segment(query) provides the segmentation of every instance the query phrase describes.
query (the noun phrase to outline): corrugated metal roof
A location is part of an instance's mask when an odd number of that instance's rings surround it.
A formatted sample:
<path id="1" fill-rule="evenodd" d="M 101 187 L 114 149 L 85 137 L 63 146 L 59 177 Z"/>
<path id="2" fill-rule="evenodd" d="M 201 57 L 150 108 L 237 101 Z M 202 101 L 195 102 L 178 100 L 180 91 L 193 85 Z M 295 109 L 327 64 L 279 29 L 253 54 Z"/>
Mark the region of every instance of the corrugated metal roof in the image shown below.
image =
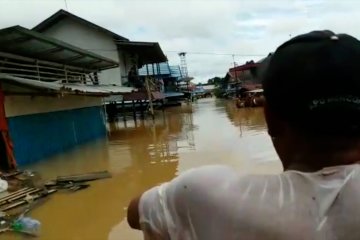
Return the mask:
<path id="1" fill-rule="evenodd" d="M 215 89 L 215 85 L 205 85 L 202 87 L 206 90 L 214 90 Z"/>
<path id="2" fill-rule="evenodd" d="M 7 74 L 0 73 L 0 80 L 6 82 L 10 84 L 21 86 L 27 88 L 41 90 L 46 92 L 55 93 L 68 94 L 97 95 L 106 96 L 132 92 L 134 89 L 129 87 L 125 87 L 113 85 L 93 85 L 71 84 L 65 84 L 54 82 L 47 82 L 32 80 L 11 76 Z"/>
<path id="3" fill-rule="evenodd" d="M 18 55 L 57 63 L 89 69 L 100 70 L 117 67 L 118 63 L 112 60 L 82 49 L 61 41 L 30 30 L 19 26 L 15 26 L 0 30 L 0 51 Z"/>
<path id="4" fill-rule="evenodd" d="M 170 66 L 170 68 L 171 76 L 177 78 L 177 79 L 181 79 L 182 78 L 182 74 L 181 71 L 180 66 L 176 65 L 177 66 Z"/>
<path id="5" fill-rule="evenodd" d="M 251 70 L 249 69 L 255 68 L 259 65 L 258 64 L 253 62 L 250 62 L 239 66 L 233 67 L 235 68 L 230 68 L 229 71 L 231 72 L 238 71 L 236 72 L 240 71 Z"/>
<path id="6" fill-rule="evenodd" d="M 148 93 L 144 91 L 140 91 L 136 92 L 133 92 L 124 94 L 123 96 L 123 100 L 126 101 L 143 100 L 145 100 L 149 98 L 148 95 Z M 152 99 L 157 100 L 164 99 L 165 97 L 164 93 L 159 92 L 155 91 L 157 92 L 151 92 Z"/>
<path id="7" fill-rule="evenodd" d="M 105 28 L 95 24 L 82 18 L 62 9 L 61 9 L 40 23 L 31 30 L 33 30 L 39 32 L 43 32 L 60 21 L 64 18 L 67 17 L 93 28 L 98 31 L 100 31 L 111 36 L 116 40 L 128 40 L 128 39 L 113 32 Z"/>
<path id="8" fill-rule="evenodd" d="M 102 93 L 109 94 L 109 95 L 116 94 L 132 92 L 135 89 L 130 87 L 125 87 L 113 85 L 91 85 L 71 84 L 62 84 L 64 89 L 75 92 L 88 93 L 94 93 L 94 94 L 98 93 Z"/>
<path id="9" fill-rule="evenodd" d="M 149 42 L 127 41 L 116 41 L 117 46 L 122 50 L 126 51 L 128 53 L 136 55 L 138 58 L 138 60 L 141 65 L 146 64 L 159 63 L 167 61 L 167 58 L 163 52 L 158 42 Z"/>
<path id="10" fill-rule="evenodd" d="M 158 64 L 159 66 L 159 74 L 156 67 L 156 65 L 154 65 L 155 75 L 156 75 L 164 77 L 170 77 L 174 78 L 179 81 L 184 80 L 183 78 L 182 80 L 182 75 L 181 71 L 180 66 L 177 65 L 171 66 L 167 63 L 169 62 L 163 62 Z M 147 72 L 146 65 L 139 69 L 139 75 L 142 76 L 147 76 Z M 154 75 L 153 72 L 152 64 L 149 64 L 148 67 L 149 75 L 152 76 Z"/>
<path id="11" fill-rule="evenodd" d="M 165 92 L 164 94 L 166 98 L 175 97 L 179 97 L 184 96 L 184 93 L 180 92 Z"/>
<path id="12" fill-rule="evenodd" d="M 182 82 L 186 84 L 195 78 L 191 77 L 184 77 L 180 79 L 179 78 L 179 82 Z"/>
<path id="13" fill-rule="evenodd" d="M 163 62 L 158 64 L 159 68 L 159 73 L 156 64 L 154 64 L 154 72 L 153 69 L 153 65 L 151 64 L 146 65 L 139 69 L 139 75 L 142 76 L 147 76 L 147 68 L 148 66 L 148 71 L 150 76 L 157 75 L 171 75 L 170 68 L 167 62 Z M 155 71 L 155 75 L 154 73 Z"/>

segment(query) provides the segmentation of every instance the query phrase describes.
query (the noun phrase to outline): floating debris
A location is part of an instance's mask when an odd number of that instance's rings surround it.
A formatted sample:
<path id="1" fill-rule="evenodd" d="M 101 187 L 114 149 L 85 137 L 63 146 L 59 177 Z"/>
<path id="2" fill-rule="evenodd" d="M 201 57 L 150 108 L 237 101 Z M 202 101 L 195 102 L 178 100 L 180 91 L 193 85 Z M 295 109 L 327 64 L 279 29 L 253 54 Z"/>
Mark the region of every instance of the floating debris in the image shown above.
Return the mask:
<path id="1" fill-rule="evenodd" d="M 40 232 L 41 223 L 39 221 L 29 217 L 25 217 L 25 213 L 26 214 L 30 211 L 30 207 L 32 205 L 29 205 L 29 207 L 24 211 L 16 216 L 14 215 L 9 215 L 3 212 L 0 212 L 0 233 L 9 232 L 11 231 L 28 235 L 35 237 L 39 236 Z"/>
<path id="2" fill-rule="evenodd" d="M 110 178 L 112 177 L 110 173 L 107 171 L 102 171 L 100 172 L 94 172 L 90 173 L 73 175 L 65 176 L 61 176 L 57 177 L 56 182 L 83 182 L 97 180 L 101 179 Z"/>
<path id="3" fill-rule="evenodd" d="M 76 191 L 88 188 L 90 185 L 86 182 L 103 179 L 110 178 L 111 178 L 111 174 L 107 171 L 100 171 L 102 172 L 97 172 L 78 174 L 74 175 L 62 176 L 57 177 L 56 180 L 48 181 L 50 182 L 45 183 L 45 187 L 52 189 L 59 189 L 57 190 L 66 189 L 72 191 Z"/>
<path id="4" fill-rule="evenodd" d="M 49 195 L 63 189 L 73 192 L 88 188 L 91 185 L 86 182 L 107 178 L 111 178 L 111 174 L 107 171 L 96 172 L 65 176 L 59 176 L 54 180 L 43 184 L 40 177 L 37 173 L 29 171 L 20 172 L 20 170 L 12 173 L 0 173 L 0 177 L 4 178 L 5 180 L 0 179 L 0 233 L 11 231 L 14 232 L 26 234 L 32 236 L 39 236 L 41 223 L 34 219 L 25 216 L 35 205 L 39 203 L 39 200 L 45 198 Z M 25 211 L 15 214 L 9 214 L 9 212 L 13 213 L 13 211 L 23 205 L 27 205 Z M 5 183 L 10 185 L 1 193 L 2 186 L 6 186 L 1 181 L 7 182 Z"/>
<path id="5" fill-rule="evenodd" d="M 81 183 L 65 182 L 61 182 L 51 181 L 49 182 L 44 185 L 48 188 L 54 188 L 60 190 L 65 189 L 73 191 L 76 191 L 88 188 L 91 185 L 87 183 Z"/>
<path id="6" fill-rule="evenodd" d="M 6 191 L 7 191 L 8 187 L 8 182 L 7 181 L 0 178 L 0 193 Z"/>
<path id="7" fill-rule="evenodd" d="M 29 203 L 28 199 L 24 199 L 27 197 L 27 198 L 31 197 L 32 199 L 32 201 L 45 197 L 57 191 L 56 189 L 52 189 L 48 190 L 47 189 L 43 189 L 39 191 L 38 192 L 37 190 L 35 194 L 31 194 L 29 197 L 29 194 L 23 195 L 22 200 L 16 201 L 15 203 L 9 204 L 6 206 L 0 209 L 0 211 L 2 211 L 4 212 L 15 208 Z"/>

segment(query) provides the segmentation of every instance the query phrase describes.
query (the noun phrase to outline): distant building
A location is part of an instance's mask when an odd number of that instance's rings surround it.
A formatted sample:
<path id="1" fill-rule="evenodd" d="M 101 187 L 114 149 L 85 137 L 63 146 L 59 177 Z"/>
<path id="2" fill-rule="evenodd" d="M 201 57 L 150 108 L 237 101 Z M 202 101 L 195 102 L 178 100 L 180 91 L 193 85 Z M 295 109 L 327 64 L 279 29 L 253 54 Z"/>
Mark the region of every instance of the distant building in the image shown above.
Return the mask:
<path id="1" fill-rule="evenodd" d="M 257 79 L 256 71 L 258 64 L 253 61 L 249 61 L 242 65 L 234 67 L 229 69 L 229 72 L 231 79 L 232 82 L 237 82 L 245 84 L 258 84 L 260 83 L 258 77 Z"/>
<path id="2" fill-rule="evenodd" d="M 211 92 L 212 91 L 215 89 L 215 85 L 211 84 L 206 84 L 208 85 L 203 85 L 204 90 L 207 91 Z"/>
<path id="3" fill-rule="evenodd" d="M 27 164 L 44 159 L 84 143 L 98 139 L 106 136 L 105 120 L 103 108 L 103 98 L 115 94 L 120 94 L 131 91 L 131 88 L 119 87 L 108 85 L 104 85 L 98 82 L 99 71 L 109 71 L 113 68 L 118 68 L 118 62 L 104 56 L 90 52 L 64 42 L 19 26 L 16 26 L 0 30 L 0 127 L 1 134 L 0 141 L 0 167 L 5 168 L 10 166 Z"/>
<path id="4" fill-rule="evenodd" d="M 264 73 L 265 69 L 263 66 L 267 64 L 270 59 L 271 53 L 268 56 L 256 62 L 253 61 L 249 61 L 242 65 L 231 68 L 229 70 L 225 77 L 228 83 L 227 87 L 228 89 L 241 88 L 248 90 L 252 90 L 262 88 L 262 81 L 261 77 Z"/>
<path id="5" fill-rule="evenodd" d="M 156 80 L 159 84 L 164 86 L 159 90 L 164 93 L 165 97 L 171 97 L 180 96 L 184 95 L 180 91 L 178 84 L 182 79 L 182 74 L 179 65 L 174 66 L 170 66 L 168 62 L 161 62 L 163 63 L 148 64 L 139 69 L 139 74 L 140 78 L 145 78 L 146 76 L 150 76 Z"/>
<path id="6" fill-rule="evenodd" d="M 265 65 L 267 65 L 272 54 L 271 54 L 256 62 L 252 61 L 254 60 L 249 61 L 242 65 L 230 68 L 223 79 L 219 87 L 221 93 L 217 95 L 227 97 L 231 97 L 237 95 L 242 92 L 247 91 L 258 89 L 262 89 L 262 76 L 266 68 Z"/>

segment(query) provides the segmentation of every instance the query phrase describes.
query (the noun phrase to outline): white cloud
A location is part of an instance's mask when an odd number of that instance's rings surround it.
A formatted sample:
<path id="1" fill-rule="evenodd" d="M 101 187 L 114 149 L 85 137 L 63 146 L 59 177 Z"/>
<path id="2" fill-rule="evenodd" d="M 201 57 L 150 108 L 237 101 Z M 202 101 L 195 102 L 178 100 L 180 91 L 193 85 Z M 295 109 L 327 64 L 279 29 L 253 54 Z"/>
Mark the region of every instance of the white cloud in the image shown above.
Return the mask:
<path id="1" fill-rule="evenodd" d="M 204 81 L 208 78 L 215 76 L 223 76 L 232 64 L 233 60 L 231 54 L 241 54 L 235 57 L 235 62 L 242 63 L 252 59 L 258 60 L 290 37 L 308 31 L 316 29 L 329 29 L 339 32 L 346 32 L 360 37 L 360 29 L 357 24 L 360 19 L 360 5 L 359 1 L 315 0 L 277 0 L 273 1 L 261 0 L 67 0 L 69 11 L 86 19 L 90 20 L 132 40 L 158 41 L 172 64 L 179 64 L 179 58 L 175 51 L 186 51 L 189 71 L 198 81 Z M 61 8 L 65 8 L 64 0 L 0 0 L 0 28 L 18 24 L 30 28 Z M 229 53 L 230 55 L 195 54 L 195 52 L 222 53 Z"/>

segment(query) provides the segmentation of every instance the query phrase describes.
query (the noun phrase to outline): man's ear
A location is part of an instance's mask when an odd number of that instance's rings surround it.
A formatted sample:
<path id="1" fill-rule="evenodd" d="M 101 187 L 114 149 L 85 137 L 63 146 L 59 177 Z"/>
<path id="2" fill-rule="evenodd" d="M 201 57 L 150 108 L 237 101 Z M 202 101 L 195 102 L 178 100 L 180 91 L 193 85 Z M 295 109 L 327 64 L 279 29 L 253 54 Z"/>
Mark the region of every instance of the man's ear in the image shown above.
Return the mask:
<path id="1" fill-rule="evenodd" d="M 264 112 L 267 125 L 268 129 L 268 134 L 273 138 L 279 137 L 282 133 L 284 129 L 283 121 L 279 118 L 277 114 L 272 111 L 271 110 L 266 102 L 265 101 L 264 108 Z"/>

